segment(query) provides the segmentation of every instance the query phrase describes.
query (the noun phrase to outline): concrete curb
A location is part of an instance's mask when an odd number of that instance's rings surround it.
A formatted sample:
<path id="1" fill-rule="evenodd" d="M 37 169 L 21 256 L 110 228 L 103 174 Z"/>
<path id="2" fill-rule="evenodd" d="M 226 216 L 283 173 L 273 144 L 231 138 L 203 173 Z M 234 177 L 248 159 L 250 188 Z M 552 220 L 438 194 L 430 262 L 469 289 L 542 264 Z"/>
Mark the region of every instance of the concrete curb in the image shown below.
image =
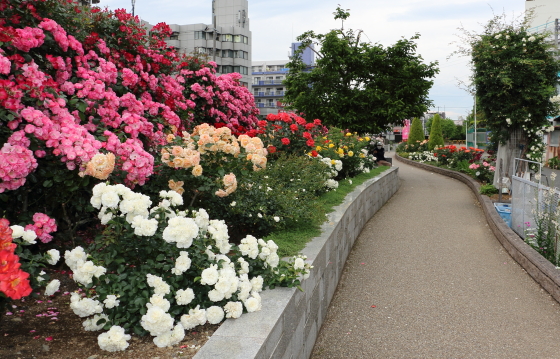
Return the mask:
<path id="1" fill-rule="evenodd" d="M 551 263 L 543 257 L 526 243 L 504 222 L 495 209 L 493 203 L 490 198 L 479 193 L 480 184 L 469 176 L 459 172 L 446 169 L 409 160 L 395 154 L 395 158 L 399 161 L 422 169 L 454 178 L 466 184 L 472 190 L 480 204 L 485 214 L 489 226 L 496 237 L 512 258 L 524 268 L 532 278 L 544 288 L 556 301 L 560 302 L 560 271 Z"/>
<path id="2" fill-rule="evenodd" d="M 399 188 L 398 167 L 392 168 L 356 187 L 354 191 L 347 195 L 343 203 L 335 208 L 322 227 L 322 234 L 310 241 L 302 252 L 307 257 L 307 262 L 314 266 L 308 279 L 304 280 L 302 284 L 303 292 L 293 288 L 278 288 L 261 292 L 262 311 L 244 314 L 239 319 L 227 319 L 193 358 L 198 359 L 305 359 L 310 357 L 312 350 L 343 270 L 346 259 L 362 229 L 371 217 L 386 203 Z"/>

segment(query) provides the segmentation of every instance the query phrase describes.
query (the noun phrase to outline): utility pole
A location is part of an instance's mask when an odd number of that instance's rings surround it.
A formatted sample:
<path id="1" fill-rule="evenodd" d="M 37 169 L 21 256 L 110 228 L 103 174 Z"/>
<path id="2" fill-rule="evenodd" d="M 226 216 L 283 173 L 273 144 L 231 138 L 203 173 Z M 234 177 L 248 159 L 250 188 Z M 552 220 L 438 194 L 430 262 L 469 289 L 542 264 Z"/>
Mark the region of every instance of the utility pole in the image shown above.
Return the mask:
<path id="1" fill-rule="evenodd" d="M 474 147 L 477 148 L 477 108 L 476 108 L 477 106 L 476 91 L 474 93 Z"/>
<path id="2" fill-rule="evenodd" d="M 135 12 L 135 4 L 136 0 L 131 0 L 132 6 L 132 15 L 134 18 Z"/>

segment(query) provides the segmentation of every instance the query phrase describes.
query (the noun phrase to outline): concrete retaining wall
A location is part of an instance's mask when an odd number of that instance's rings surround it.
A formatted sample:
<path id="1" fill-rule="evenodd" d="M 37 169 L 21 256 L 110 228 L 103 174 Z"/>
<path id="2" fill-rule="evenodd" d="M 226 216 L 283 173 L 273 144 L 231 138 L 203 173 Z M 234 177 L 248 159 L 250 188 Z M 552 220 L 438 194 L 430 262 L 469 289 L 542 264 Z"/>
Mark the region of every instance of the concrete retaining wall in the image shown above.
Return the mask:
<path id="1" fill-rule="evenodd" d="M 495 209 L 493 203 L 490 198 L 479 193 L 480 184 L 472 178 L 462 173 L 441 168 L 409 160 L 396 155 L 397 160 L 404 163 L 460 180 L 472 189 L 480 204 L 485 214 L 488 224 L 496 237 L 514 260 L 515 260 L 527 271 L 530 276 L 546 290 L 547 290 L 556 301 L 560 302 L 560 271 L 552 264 L 526 243 L 504 222 Z"/>
<path id="2" fill-rule="evenodd" d="M 399 188 L 398 168 L 394 167 L 359 186 L 329 215 L 328 220 L 322 227 L 322 235 L 311 240 L 302 252 L 308 257 L 307 262 L 314 266 L 308 279 L 304 280 L 302 284 L 303 292 L 293 288 L 278 288 L 261 292 L 262 302 L 262 311 L 244 314 L 239 319 L 227 319 L 195 356 L 194 359 L 306 359 L 310 357 L 314 344 L 341 275 L 347 257 L 356 239 L 367 222 L 391 197 Z"/>

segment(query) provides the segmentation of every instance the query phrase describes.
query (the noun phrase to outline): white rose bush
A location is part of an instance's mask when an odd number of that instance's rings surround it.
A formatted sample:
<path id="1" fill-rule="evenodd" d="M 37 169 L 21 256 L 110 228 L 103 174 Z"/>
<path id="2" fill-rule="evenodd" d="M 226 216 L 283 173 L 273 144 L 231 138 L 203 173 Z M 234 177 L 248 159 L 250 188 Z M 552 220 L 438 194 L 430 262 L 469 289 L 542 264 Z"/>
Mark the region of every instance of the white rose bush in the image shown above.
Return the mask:
<path id="1" fill-rule="evenodd" d="M 224 221 L 210 219 L 205 209 L 184 211 L 182 197 L 175 191 L 160 191 L 160 203 L 153 205 L 149 197 L 135 192 L 125 186 L 100 183 L 93 188 L 91 203 L 99 212 L 99 218 L 106 228 L 88 249 L 78 246 L 64 253 L 64 260 L 74 273 L 73 279 L 84 291 L 72 293 L 70 306 L 74 313 L 84 319 L 84 329 L 90 331 L 105 331 L 97 337 L 100 348 L 109 351 L 126 350 L 131 334 L 153 336 L 154 345 L 165 347 L 177 344 L 184 338 L 185 332 L 205 323 L 216 324 L 227 318 L 238 318 L 245 312 L 253 312 L 262 309 L 260 293 L 265 287 L 286 286 L 299 286 L 301 280 L 309 275 L 310 267 L 300 256 L 289 262 L 281 261 L 277 253 L 278 247 L 272 240 L 265 241 L 248 234 L 237 246 L 229 242 L 228 228 Z"/>

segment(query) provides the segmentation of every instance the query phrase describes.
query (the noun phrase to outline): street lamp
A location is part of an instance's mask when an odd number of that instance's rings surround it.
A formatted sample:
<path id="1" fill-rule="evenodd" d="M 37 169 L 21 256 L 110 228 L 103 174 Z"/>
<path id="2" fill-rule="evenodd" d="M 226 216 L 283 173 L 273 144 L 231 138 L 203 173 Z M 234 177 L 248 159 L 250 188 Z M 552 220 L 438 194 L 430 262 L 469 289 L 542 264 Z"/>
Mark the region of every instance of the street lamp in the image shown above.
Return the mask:
<path id="1" fill-rule="evenodd" d="M 134 18 L 135 10 L 135 4 L 136 0 L 131 0 L 132 6 L 132 15 Z"/>

